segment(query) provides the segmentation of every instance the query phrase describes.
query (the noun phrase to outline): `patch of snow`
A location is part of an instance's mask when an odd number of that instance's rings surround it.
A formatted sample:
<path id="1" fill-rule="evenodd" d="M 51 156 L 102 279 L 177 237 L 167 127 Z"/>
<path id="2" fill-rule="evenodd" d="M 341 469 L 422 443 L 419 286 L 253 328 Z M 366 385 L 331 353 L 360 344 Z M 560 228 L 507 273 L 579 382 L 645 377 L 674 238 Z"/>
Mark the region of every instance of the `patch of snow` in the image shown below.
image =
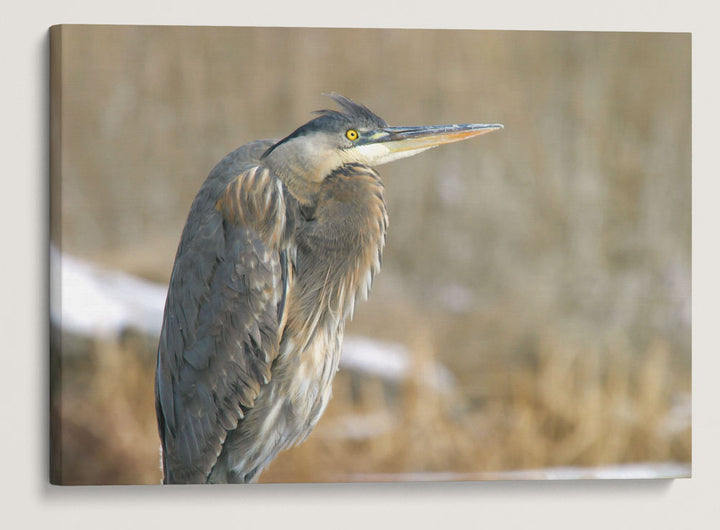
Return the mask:
<path id="1" fill-rule="evenodd" d="M 412 353 L 405 345 L 397 342 L 382 341 L 360 336 L 346 336 L 343 345 L 343 352 L 340 362 L 340 369 L 354 370 L 381 377 L 386 380 L 399 381 L 409 378 L 412 370 Z M 454 378 L 447 368 L 438 363 L 425 367 L 422 379 L 437 390 L 445 392 L 450 391 L 455 385 Z"/>
<path id="2" fill-rule="evenodd" d="M 126 329 L 133 328 L 155 337 L 159 337 L 167 289 L 165 287 L 122 272 L 108 270 L 91 263 L 63 254 L 51 246 L 50 259 L 51 274 L 50 313 L 51 321 L 66 331 L 85 336 L 94 336 L 104 338 L 116 338 Z"/>
<path id="3" fill-rule="evenodd" d="M 644 463 L 621 464 L 595 467 L 561 467 L 541 469 L 488 472 L 441 472 L 387 473 L 351 474 L 335 477 L 339 481 L 392 482 L 441 481 L 478 481 L 501 480 L 578 480 L 597 479 L 608 480 L 631 479 L 666 479 L 687 478 L 691 477 L 691 465 L 686 463 L 670 462 L 648 462 Z"/>

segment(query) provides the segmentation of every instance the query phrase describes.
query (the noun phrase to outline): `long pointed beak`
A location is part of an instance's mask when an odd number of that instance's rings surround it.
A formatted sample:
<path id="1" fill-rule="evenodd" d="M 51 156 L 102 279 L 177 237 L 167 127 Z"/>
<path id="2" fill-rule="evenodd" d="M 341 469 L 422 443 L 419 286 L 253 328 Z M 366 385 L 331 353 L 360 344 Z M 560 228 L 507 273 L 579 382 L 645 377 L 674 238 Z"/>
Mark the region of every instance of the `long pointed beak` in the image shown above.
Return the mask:
<path id="1" fill-rule="evenodd" d="M 385 127 L 371 132 L 362 136 L 358 144 L 358 150 L 368 156 L 368 162 L 375 165 L 410 156 L 440 145 L 461 141 L 504 128 L 502 124 L 453 124 L 451 125 L 398 127 Z"/>
<path id="2" fill-rule="evenodd" d="M 454 124 L 450 125 L 402 127 L 384 127 L 385 139 L 379 137 L 377 141 L 386 143 L 387 147 L 394 151 L 424 149 L 464 140 L 503 128 L 502 124 Z"/>

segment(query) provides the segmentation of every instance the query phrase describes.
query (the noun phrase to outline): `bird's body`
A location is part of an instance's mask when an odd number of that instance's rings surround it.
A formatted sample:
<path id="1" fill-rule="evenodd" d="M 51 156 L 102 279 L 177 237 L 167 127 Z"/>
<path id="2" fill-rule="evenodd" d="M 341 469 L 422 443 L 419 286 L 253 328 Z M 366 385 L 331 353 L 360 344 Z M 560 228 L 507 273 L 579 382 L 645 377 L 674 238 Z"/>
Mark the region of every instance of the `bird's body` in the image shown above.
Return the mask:
<path id="1" fill-rule="evenodd" d="M 327 111 L 279 142 L 268 140 L 252 142 L 227 155 L 212 171 L 194 200 L 177 252 L 170 283 L 159 347 L 156 380 L 156 407 L 162 444 L 164 483 L 251 482 L 278 452 L 304 440 L 322 415 L 330 397 L 331 383 L 339 362 L 345 320 L 352 315 L 356 302 L 368 295 L 373 278 L 380 268 L 388 220 L 380 177 L 366 162 L 408 156 L 377 151 L 378 136 L 394 129 L 364 107 L 334 95 L 345 112 Z M 389 145 L 408 129 L 395 129 L 395 135 L 384 140 Z M 410 151 L 427 149 L 422 145 Z"/>

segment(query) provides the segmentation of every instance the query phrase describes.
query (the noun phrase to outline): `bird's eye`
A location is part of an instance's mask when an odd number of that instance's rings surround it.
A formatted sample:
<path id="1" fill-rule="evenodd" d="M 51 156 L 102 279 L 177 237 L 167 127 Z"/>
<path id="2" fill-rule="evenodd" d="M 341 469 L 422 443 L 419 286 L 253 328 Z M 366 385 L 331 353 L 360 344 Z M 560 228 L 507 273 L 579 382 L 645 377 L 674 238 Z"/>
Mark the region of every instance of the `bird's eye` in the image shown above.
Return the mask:
<path id="1" fill-rule="evenodd" d="M 357 131 L 353 129 L 348 129 L 345 134 L 348 139 L 352 141 L 354 141 L 358 139 L 359 135 Z"/>

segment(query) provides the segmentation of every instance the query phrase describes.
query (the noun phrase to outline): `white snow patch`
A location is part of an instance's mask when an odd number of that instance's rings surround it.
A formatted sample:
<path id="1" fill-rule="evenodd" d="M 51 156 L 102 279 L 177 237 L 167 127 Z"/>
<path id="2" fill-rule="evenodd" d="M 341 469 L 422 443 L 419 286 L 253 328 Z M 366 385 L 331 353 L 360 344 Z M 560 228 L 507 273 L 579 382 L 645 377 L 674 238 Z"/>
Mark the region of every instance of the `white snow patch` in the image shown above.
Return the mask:
<path id="1" fill-rule="evenodd" d="M 382 341 L 360 336 L 346 336 L 343 345 L 343 352 L 340 362 L 340 368 L 357 371 L 377 376 L 392 381 L 400 381 L 410 377 L 412 369 L 412 353 L 404 344 L 395 342 Z M 437 390 L 446 392 L 451 390 L 455 385 L 454 378 L 449 370 L 439 363 L 434 363 L 426 367 L 422 375 L 424 381 Z"/>
<path id="2" fill-rule="evenodd" d="M 395 482 L 426 481 L 472 481 L 505 480 L 583 480 L 591 479 L 616 480 L 639 479 L 648 480 L 686 478 L 691 477 L 691 468 L 690 464 L 676 462 L 645 462 L 594 467 L 563 467 L 509 471 L 485 472 L 446 472 L 376 473 L 342 475 L 334 478 L 338 481 Z"/>
<path id="3" fill-rule="evenodd" d="M 152 336 L 159 337 L 167 290 L 164 286 L 138 278 L 126 273 L 108 270 L 96 265 L 62 253 L 51 246 L 50 257 L 51 276 L 50 289 L 50 320 L 66 331 L 85 336 L 108 338 L 118 337 L 125 329 L 133 328 Z"/>

